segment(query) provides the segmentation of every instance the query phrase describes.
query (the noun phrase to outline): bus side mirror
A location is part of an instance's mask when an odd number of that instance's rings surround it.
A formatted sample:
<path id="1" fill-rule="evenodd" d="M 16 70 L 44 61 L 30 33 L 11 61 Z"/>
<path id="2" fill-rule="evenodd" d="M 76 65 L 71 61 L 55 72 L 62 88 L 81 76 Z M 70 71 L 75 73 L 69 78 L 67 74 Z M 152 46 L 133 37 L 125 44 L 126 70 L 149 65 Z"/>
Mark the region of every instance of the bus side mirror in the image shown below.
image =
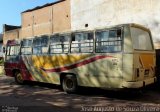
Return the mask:
<path id="1" fill-rule="evenodd" d="M 5 49 L 6 50 L 4 46 L 3 48 L 3 53 L 5 53 Z"/>

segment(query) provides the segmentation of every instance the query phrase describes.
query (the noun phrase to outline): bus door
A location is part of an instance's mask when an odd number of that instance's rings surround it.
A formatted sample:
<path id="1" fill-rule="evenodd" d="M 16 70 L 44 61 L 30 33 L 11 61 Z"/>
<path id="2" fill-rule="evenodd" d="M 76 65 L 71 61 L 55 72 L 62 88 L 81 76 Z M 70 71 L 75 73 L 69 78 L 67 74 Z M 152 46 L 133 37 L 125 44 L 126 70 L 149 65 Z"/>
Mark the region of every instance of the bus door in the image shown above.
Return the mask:
<path id="1" fill-rule="evenodd" d="M 19 67 L 19 63 L 20 55 L 19 57 L 20 49 L 20 45 L 8 45 L 6 48 L 5 65 L 4 63 L 5 69 L 5 70 L 7 73 L 5 74 L 8 74 L 9 76 L 9 74 L 13 76 L 13 72 L 12 74 L 13 69 L 18 69 Z"/>

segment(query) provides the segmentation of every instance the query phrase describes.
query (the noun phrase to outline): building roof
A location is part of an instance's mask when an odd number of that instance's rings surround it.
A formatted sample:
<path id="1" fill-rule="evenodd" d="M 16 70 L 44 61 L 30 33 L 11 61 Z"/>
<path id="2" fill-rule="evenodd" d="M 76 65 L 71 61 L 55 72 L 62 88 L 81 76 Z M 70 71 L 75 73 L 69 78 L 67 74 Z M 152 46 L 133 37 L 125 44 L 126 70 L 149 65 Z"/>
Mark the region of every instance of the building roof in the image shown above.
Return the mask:
<path id="1" fill-rule="evenodd" d="M 21 28 L 21 26 L 16 26 L 4 24 L 3 27 L 3 31 L 6 32 L 4 31 L 9 31 Z"/>
<path id="2" fill-rule="evenodd" d="M 42 8 L 50 6 L 64 1 L 66 0 L 59 0 L 57 1 L 52 3 L 48 3 L 44 5 L 35 7 L 36 8 L 25 10 L 27 11 L 23 11 L 22 13 L 29 12 L 39 9 L 43 9 Z"/>
<path id="3" fill-rule="evenodd" d="M 15 30 L 21 28 L 21 26 L 16 26 L 4 24 L 3 26 L 3 30 L 4 32 L 7 31 Z"/>

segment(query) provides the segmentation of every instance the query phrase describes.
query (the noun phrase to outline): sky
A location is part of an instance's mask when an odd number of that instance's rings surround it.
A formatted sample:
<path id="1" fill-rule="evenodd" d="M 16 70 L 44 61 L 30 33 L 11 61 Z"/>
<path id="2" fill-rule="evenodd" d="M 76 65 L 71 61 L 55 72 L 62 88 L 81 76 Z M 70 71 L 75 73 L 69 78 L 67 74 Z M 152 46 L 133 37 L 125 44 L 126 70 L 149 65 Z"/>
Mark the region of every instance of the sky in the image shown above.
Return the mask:
<path id="1" fill-rule="evenodd" d="M 47 3 L 51 3 L 56 1 L 58 0 L 0 0 L 0 33 L 2 33 L 3 28 L 3 24 L 7 24 L 11 25 L 20 26 L 21 24 L 21 12 L 25 11 L 26 10 L 34 8 L 34 7 L 43 5 Z"/>

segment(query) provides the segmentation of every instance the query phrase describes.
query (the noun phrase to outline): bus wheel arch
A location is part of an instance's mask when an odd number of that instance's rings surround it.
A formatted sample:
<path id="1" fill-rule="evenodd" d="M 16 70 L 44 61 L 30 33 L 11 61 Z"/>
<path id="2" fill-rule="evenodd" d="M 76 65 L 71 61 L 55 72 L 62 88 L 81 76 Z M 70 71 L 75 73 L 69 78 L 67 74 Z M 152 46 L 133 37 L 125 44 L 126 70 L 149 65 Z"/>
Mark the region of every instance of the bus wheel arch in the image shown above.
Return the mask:
<path id="1" fill-rule="evenodd" d="M 16 69 L 13 70 L 13 75 L 15 79 L 15 81 L 16 83 L 21 85 L 22 83 L 23 85 L 24 81 L 21 73 L 20 70 Z"/>
<path id="2" fill-rule="evenodd" d="M 77 78 L 75 74 L 71 73 L 63 73 L 59 75 L 61 76 L 60 77 L 61 85 L 64 91 L 70 94 L 70 93 L 74 93 L 77 92 L 78 87 Z"/>

